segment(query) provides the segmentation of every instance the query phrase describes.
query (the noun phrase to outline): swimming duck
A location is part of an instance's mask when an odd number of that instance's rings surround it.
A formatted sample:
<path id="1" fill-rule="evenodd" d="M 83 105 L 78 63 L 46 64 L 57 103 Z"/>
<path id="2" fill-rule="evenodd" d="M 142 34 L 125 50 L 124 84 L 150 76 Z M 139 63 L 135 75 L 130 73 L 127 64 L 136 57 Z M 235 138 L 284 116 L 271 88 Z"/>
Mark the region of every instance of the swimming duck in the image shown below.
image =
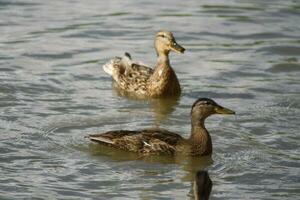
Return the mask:
<path id="1" fill-rule="evenodd" d="M 132 152 L 138 153 L 144 156 L 156 154 L 169 155 L 183 154 L 185 155 L 200 156 L 211 155 L 212 151 L 212 142 L 209 133 L 205 127 L 204 122 L 206 118 L 213 114 L 235 114 L 235 112 L 227 108 L 222 107 L 212 100 L 207 98 L 199 98 L 193 105 L 191 111 L 191 134 L 189 138 L 184 138 L 177 134 L 164 129 L 156 128 L 133 131 L 127 130 L 123 130 L 109 131 L 105 133 L 91 135 L 87 136 L 91 141 L 93 141 L 116 148 Z"/>
<path id="2" fill-rule="evenodd" d="M 207 171 L 202 170 L 198 170 L 195 177 L 194 188 L 194 194 L 195 200 L 209 200 L 209 197 L 211 192 L 212 186 L 212 182 Z"/>
<path id="3" fill-rule="evenodd" d="M 125 53 L 125 54 L 122 58 L 118 57 L 111 60 L 103 66 L 104 71 L 110 75 L 111 75 L 114 81 L 114 85 L 115 87 L 124 91 L 139 98 L 155 98 L 166 97 L 179 96 L 181 92 L 180 84 L 175 73 L 170 64 L 169 59 L 169 54 L 171 50 L 178 53 L 184 53 L 185 49 L 178 44 L 175 39 L 173 35 L 170 31 L 163 30 L 156 33 L 155 40 L 155 47 L 157 55 L 157 60 L 155 68 L 153 69 L 146 66 L 137 62 L 133 62 L 129 53 Z"/>

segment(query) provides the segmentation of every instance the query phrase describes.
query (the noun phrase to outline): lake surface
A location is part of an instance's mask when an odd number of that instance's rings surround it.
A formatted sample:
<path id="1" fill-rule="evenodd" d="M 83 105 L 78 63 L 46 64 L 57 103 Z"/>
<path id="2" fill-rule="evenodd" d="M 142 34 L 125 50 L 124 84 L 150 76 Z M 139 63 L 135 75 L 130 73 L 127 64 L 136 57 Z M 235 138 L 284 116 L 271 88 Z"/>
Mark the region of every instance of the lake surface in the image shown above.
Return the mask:
<path id="1" fill-rule="evenodd" d="M 249 1 L 234 0 L 200 1 L 162 1 L 158 3 L 151 1 L 109 1 L 87 0 L 44 1 L 32 0 L 0 0 L 0 163 L 0 199 L 188 199 L 192 198 L 192 183 L 195 172 L 200 169 L 208 170 L 214 184 L 210 199 L 299 199 L 300 193 L 300 38 L 300 2 L 295 0 Z M 212 136 L 214 150 L 212 158 L 180 158 L 157 157 L 143 158 L 136 155 L 108 149 L 89 142 L 83 137 L 89 134 L 115 129 L 137 129 L 158 126 L 175 131 L 188 138 L 190 131 L 190 107 L 198 97 L 209 97 L 221 104 L 236 111 L 236 116 L 211 116 L 205 123 Z M 173 105 L 131 100 L 121 97 L 112 89 L 111 79 L 102 69 L 102 65 L 114 56 L 120 56 L 129 51 L 134 59 L 153 66 L 156 58 L 153 45 L 154 33 L 161 29 L 167 29 L 173 32 L 178 43 L 187 49 L 184 55 L 171 53 L 171 63 L 183 87 L 181 98 Z"/>

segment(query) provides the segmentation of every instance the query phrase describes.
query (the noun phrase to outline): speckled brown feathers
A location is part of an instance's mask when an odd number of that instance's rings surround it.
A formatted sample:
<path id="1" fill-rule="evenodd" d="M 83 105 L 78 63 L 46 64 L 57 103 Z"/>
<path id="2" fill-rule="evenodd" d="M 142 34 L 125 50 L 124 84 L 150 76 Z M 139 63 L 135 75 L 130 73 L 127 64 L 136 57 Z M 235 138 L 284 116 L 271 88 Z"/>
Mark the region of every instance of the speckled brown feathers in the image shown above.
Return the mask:
<path id="1" fill-rule="evenodd" d="M 179 94 L 180 94 L 181 90 L 179 82 L 176 75 L 174 71 L 171 67 L 166 67 L 169 65 L 160 64 L 160 65 L 156 67 L 156 69 L 151 77 L 149 78 L 148 83 L 148 96 L 153 97 L 162 97 L 175 96 Z"/>
<path id="2" fill-rule="evenodd" d="M 184 139 L 179 135 L 168 131 L 164 129 L 143 129 L 145 130 L 135 131 L 122 130 L 120 131 L 110 131 L 102 134 L 90 135 L 89 138 L 94 141 L 101 143 L 117 148 L 132 152 L 134 152 L 146 155 L 155 154 L 166 154 L 171 155 L 175 154 L 176 150 L 176 146 L 180 144 Z"/>
<path id="3" fill-rule="evenodd" d="M 116 79 L 115 82 L 114 86 L 119 88 L 120 89 L 130 93 L 134 93 L 138 96 L 143 96 L 146 94 L 147 88 L 147 82 L 150 76 L 153 72 L 154 71 L 150 68 L 135 64 L 133 64 L 133 65 L 126 69 L 127 70 L 123 73 L 118 74 L 118 78 L 116 82 Z"/>
<path id="4" fill-rule="evenodd" d="M 90 135 L 88 138 L 93 141 L 116 148 L 138 153 L 143 155 L 160 154 L 172 155 L 181 154 L 196 156 L 210 155 L 212 152 L 212 144 L 210 136 L 204 125 L 204 120 L 209 116 L 213 114 L 234 114 L 234 112 L 217 104 L 212 100 L 206 98 L 204 99 L 200 99 L 193 105 L 191 114 L 192 118 L 192 125 L 191 136 L 187 139 L 184 138 L 177 134 L 164 129 L 147 129 L 135 131 L 122 130 L 105 132 L 107 133 Z"/>
<path id="5" fill-rule="evenodd" d="M 184 48 L 177 44 L 171 32 L 167 31 L 161 31 L 156 34 L 155 42 L 155 46 L 156 50 L 158 56 L 156 65 L 154 69 L 148 67 L 142 64 L 135 62 L 133 62 L 129 53 L 125 53 L 125 54 L 122 58 L 118 57 L 113 59 L 109 62 L 104 65 L 103 68 L 105 72 L 111 75 L 114 80 L 114 86 L 119 90 L 125 91 L 119 93 L 124 94 L 128 93 L 132 96 L 136 96 L 138 98 L 154 98 L 176 96 L 180 95 L 181 91 L 179 82 L 175 73 L 173 69 L 171 68 L 169 60 L 169 52 L 172 51 L 183 53 L 184 52 Z"/>

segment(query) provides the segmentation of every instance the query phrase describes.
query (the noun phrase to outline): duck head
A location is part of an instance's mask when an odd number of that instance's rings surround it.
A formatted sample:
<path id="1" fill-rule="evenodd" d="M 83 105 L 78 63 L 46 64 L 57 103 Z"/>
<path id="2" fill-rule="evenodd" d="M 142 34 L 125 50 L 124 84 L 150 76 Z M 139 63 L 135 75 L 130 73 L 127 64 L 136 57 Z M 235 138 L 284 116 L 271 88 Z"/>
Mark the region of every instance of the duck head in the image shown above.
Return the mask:
<path id="1" fill-rule="evenodd" d="M 211 99 L 207 98 L 200 98 L 193 104 L 191 113 L 193 121 L 194 120 L 199 121 L 203 121 L 208 117 L 211 115 L 216 114 L 235 114 L 235 112 L 234 111 L 227 108 L 221 106 Z"/>
<path id="2" fill-rule="evenodd" d="M 170 31 L 162 30 L 156 33 L 155 44 L 156 51 L 158 55 L 164 54 L 165 55 L 169 55 L 167 54 L 171 51 L 173 51 L 177 53 L 184 53 L 185 49 L 177 43 L 173 35 Z"/>

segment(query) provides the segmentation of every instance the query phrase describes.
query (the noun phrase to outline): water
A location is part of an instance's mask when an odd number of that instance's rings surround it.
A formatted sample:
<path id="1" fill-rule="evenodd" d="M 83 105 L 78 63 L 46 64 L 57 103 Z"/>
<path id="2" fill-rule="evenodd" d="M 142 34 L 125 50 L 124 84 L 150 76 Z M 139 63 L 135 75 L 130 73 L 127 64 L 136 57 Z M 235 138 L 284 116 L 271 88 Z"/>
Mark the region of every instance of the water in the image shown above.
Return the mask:
<path id="1" fill-rule="evenodd" d="M 0 156 L 0 199 L 191 199 L 193 178 L 196 171 L 203 168 L 208 170 L 213 181 L 212 199 L 298 199 L 300 192 L 300 163 L 299 131 L 300 121 L 300 26 L 300 2 L 295 0 L 251 1 L 228 0 L 208 1 L 164 1 L 159 4 L 152 1 L 78 1 L 74 0 L 30 1 L 0 0 L 0 102 Z M 237 112 L 237 116 L 211 116 L 206 123 L 212 137 L 214 149 L 212 158 L 177 158 L 155 157 L 144 159 L 135 155 L 100 147 L 87 141 L 84 136 L 93 133 L 116 129 L 136 129 L 160 125 L 188 137 L 190 129 L 189 107 L 199 97 L 209 97 Z M 171 62 L 183 87 L 181 98 L 165 110 L 151 102 L 135 101 L 118 96 L 111 88 L 111 80 L 100 67 L 112 57 L 130 52 L 134 59 L 152 65 L 156 62 L 153 47 L 153 38 L 156 31 L 163 28 L 173 31 L 178 43 L 187 49 L 184 55 L 171 54 Z"/>

